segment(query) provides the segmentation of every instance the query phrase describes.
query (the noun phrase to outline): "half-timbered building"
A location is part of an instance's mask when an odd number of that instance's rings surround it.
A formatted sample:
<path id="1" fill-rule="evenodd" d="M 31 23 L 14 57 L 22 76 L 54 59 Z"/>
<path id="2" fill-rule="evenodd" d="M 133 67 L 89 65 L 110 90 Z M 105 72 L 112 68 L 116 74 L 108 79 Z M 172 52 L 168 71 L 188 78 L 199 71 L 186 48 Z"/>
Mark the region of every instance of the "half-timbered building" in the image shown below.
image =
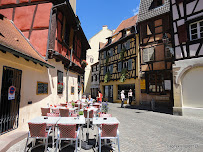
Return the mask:
<path id="1" fill-rule="evenodd" d="M 0 84 L 2 89 L 0 98 L 1 108 L 7 107 L 7 110 L 4 114 L 0 113 L 0 133 L 9 131 L 7 130 L 1 130 L 2 126 L 11 124 L 10 117 L 14 113 L 10 113 L 13 107 L 7 97 L 8 93 L 8 88 L 12 85 L 18 84 L 18 93 L 21 93 L 16 100 L 18 104 L 16 115 L 20 116 L 16 123 L 21 127 L 27 128 L 27 121 L 35 116 L 40 115 L 41 111 L 40 107 L 44 107 L 48 105 L 58 104 L 80 99 L 82 92 L 82 82 L 81 77 L 84 73 L 86 53 L 86 50 L 90 48 L 89 44 L 81 27 L 79 19 L 76 15 L 76 5 L 75 0 L 47 0 L 0 0 L 0 7 L 0 17 L 9 19 L 12 23 L 19 31 L 21 35 L 25 40 L 21 40 L 18 35 L 8 40 L 18 47 L 21 46 L 20 51 L 27 52 L 21 55 L 26 58 L 26 63 L 22 58 L 18 57 L 20 53 L 14 55 L 9 60 L 10 54 L 3 50 L 0 56 L 0 72 L 6 72 L 3 76 L 3 80 Z M 44 60 L 44 62 L 40 62 L 32 58 L 34 51 L 36 56 Z M 1 32 L 0 36 L 3 41 L 8 36 Z M 30 43 L 29 49 L 25 43 L 26 42 Z M 26 53 L 27 53 L 32 57 L 28 58 Z M 4 86 L 8 80 L 9 81 L 8 85 Z M 20 78 L 19 73 L 21 74 L 23 81 Z M 31 47 L 33 50 L 31 53 L 30 49 Z M 54 67 L 48 69 L 45 67 Z M 16 72 L 13 75 L 12 72 Z"/>
<path id="2" fill-rule="evenodd" d="M 115 31 L 112 36 L 108 37 L 108 42 L 104 46 L 104 47 L 99 50 L 100 75 L 100 88 L 103 94 L 104 100 L 111 102 L 120 102 L 120 92 L 125 89 L 125 94 L 127 99 L 129 89 L 132 89 L 133 93 L 133 102 L 135 105 L 135 101 L 139 101 L 139 93 L 138 70 L 137 65 L 138 60 L 137 56 L 138 36 L 136 33 L 136 28 L 137 15 L 134 16 L 121 22 L 121 23 Z"/>
<path id="3" fill-rule="evenodd" d="M 202 82 L 203 70 L 203 11 L 203 0 L 171 0 L 171 5 L 173 25 L 173 45 L 175 56 L 175 61 L 173 67 L 173 75 L 174 79 L 173 83 L 174 93 L 174 106 L 173 108 L 174 114 L 183 115 L 203 116 L 203 104 L 202 100 L 203 96 L 202 92 L 203 80 Z"/>
<path id="4" fill-rule="evenodd" d="M 142 104 L 150 105 L 151 101 L 155 101 L 155 108 L 161 107 L 172 108 L 173 103 L 172 84 L 172 64 L 173 54 L 171 50 L 171 31 L 170 4 L 169 0 L 141 0 L 140 5 L 138 17 L 139 40 L 140 56 L 140 63 L 141 85 L 141 92 L 142 92 L 141 96 Z"/>

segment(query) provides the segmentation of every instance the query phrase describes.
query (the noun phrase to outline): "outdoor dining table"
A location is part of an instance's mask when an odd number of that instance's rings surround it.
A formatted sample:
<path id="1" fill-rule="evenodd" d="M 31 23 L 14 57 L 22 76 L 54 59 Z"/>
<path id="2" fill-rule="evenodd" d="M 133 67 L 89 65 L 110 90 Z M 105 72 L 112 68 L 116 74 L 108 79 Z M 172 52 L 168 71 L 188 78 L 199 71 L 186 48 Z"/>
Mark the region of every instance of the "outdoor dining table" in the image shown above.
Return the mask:
<path id="1" fill-rule="evenodd" d="M 75 111 L 79 108 L 77 107 L 73 107 L 75 108 L 70 107 L 72 108 L 66 107 L 51 107 L 49 108 L 53 111 L 52 112 L 57 109 L 69 109 L 69 111 L 74 111 L 75 114 Z"/>
<path id="2" fill-rule="evenodd" d="M 119 124 L 120 123 L 116 117 L 106 117 L 108 118 L 102 117 L 94 117 L 93 120 L 93 124 L 95 125 L 108 124 L 113 124 L 118 123 Z"/>
<path id="3" fill-rule="evenodd" d="M 50 126 L 52 126 L 53 132 L 53 140 L 54 138 L 55 132 L 54 131 L 55 129 L 54 128 L 57 123 L 61 118 L 62 117 L 52 117 L 42 116 L 38 116 L 40 117 L 36 117 L 32 119 L 29 121 L 27 122 L 30 123 L 45 123 Z M 54 139 L 52 142 L 52 147 L 54 147 Z"/>

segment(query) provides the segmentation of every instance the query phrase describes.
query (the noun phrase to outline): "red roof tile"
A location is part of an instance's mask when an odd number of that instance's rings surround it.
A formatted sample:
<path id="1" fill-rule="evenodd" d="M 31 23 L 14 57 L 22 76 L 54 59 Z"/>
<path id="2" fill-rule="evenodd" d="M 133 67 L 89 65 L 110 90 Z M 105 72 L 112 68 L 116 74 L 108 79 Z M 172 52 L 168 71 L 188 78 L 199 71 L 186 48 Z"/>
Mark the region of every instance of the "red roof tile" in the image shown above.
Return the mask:
<path id="1" fill-rule="evenodd" d="M 1 32 L 0 39 L 0 44 L 12 49 L 25 55 L 35 59 L 46 64 L 50 65 L 49 63 L 45 61 L 45 60 L 33 47 L 29 42 L 17 28 L 12 21 L 11 21 L 4 17 L 2 21 L 2 19 L 0 19 L 0 34 Z"/>

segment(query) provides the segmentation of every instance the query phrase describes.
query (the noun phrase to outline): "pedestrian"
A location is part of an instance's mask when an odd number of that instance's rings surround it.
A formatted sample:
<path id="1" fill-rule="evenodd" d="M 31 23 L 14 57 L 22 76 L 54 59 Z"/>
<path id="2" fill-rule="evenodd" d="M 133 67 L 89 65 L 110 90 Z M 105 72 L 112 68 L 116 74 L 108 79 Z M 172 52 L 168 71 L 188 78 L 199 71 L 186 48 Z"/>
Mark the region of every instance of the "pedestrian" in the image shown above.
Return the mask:
<path id="1" fill-rule="evenodd" d="M 130 89 L 128 93 L 129 104 L 131 105 L 132 101 L 132 90 Z"/>
<path id="2" fill-rule="evenodd" d="M 121 93 L 121 108 L 123 108 L 124 100 L 125 99 L 124 90 L 122 90 Z"/>
<path id="3" fill-rule="evenodd" d="M 98 95 L 97 100 L 100 104 L 102 101 L 103 96 L 100 90 L 98 90 Z"/>

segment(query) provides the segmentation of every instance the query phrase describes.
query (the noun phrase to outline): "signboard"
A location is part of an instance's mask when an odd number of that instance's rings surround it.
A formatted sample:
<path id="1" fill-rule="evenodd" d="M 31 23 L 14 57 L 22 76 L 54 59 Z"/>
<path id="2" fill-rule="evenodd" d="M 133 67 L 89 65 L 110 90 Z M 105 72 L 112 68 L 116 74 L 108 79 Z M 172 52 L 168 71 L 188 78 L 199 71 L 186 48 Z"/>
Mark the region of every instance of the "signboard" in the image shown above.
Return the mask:
<path id="1" fill-rule="evenodd" d="M 165 88 L 165 90 L 171 90 L 171 80 L 164 80 Z"/>
<path id="2" fill-rule="evenodd" d="M 16 90 L 14 86 L 10 86 L 8 90 L 8 100 L 12 100 L 15 99 L 15 92 Z"/>
<path id="3" fill-rule="evenodd" d="M 140 88 L 141 90 L 145 90 L 146 88 L 146 84 L 145 79 L 141 79 L 140 82 Z"/>

